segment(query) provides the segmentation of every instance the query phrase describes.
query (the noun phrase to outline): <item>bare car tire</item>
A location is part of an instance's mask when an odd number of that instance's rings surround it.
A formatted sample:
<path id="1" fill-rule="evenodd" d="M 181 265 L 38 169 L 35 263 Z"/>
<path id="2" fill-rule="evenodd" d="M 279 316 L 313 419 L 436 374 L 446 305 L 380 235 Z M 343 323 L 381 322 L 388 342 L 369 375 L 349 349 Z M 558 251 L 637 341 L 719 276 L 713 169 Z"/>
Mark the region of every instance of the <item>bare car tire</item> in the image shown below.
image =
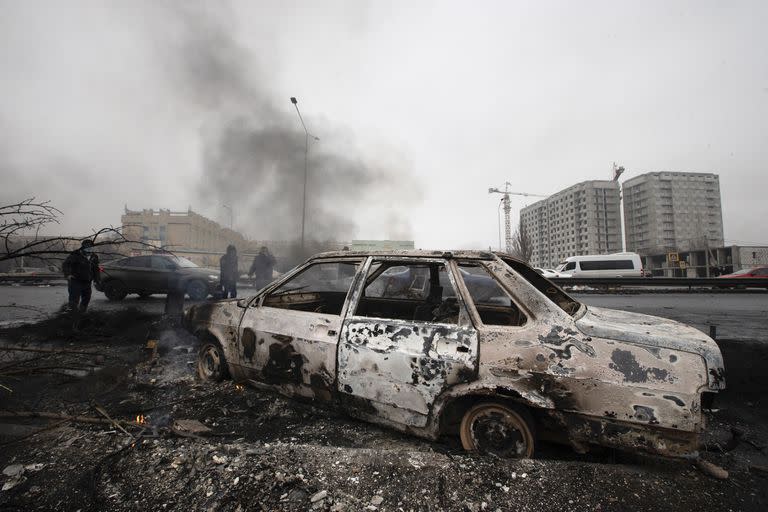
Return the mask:
<path id="1" fill-rule="evenodd" d="M 197 364 L 197 371 L 198 375 L 201 379 L 209 381 L 220 382 L 228 376 L 227 362 L 221 347 L 217 342 L 209 341 L 204 341 L 198 353 Z"/>
<path id="2" fill-rule="evenodd" d="M 463 416 L 460 427 L 460 435 L 463 447 L 468 451 L 492 454 L 502 458 L 531 458 L 534 452 L 535 444 L 534 422 L 530 414 L 525 408 L 493 402 L 487 402 L 478 404 L 470 408 Z"/>
<path id="3" fill-rule="evenodd" d="M 198 280 L 195 280 L 188 283 L 186 287 L 186 292 L 190 299 L 198 301 L 204 300 L 208 295 L 208 287 L 206 283 Z"/>
<path id="4" fill-rule="evenodd" d="M 112 280 L 104 284 L 104 293 L 108 300 L 113 301 L 119 301 L 124 299 L 127 294 L 127 290 L 124 284 L 120 281 Z"/>

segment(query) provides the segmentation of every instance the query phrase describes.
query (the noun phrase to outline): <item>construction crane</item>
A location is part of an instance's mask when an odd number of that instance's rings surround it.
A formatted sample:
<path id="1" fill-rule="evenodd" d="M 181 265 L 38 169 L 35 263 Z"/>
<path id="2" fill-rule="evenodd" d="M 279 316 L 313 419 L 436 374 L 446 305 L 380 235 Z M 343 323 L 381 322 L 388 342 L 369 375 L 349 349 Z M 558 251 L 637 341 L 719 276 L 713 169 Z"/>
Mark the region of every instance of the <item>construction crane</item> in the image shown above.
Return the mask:
<path id="1" fill-rule="evenodd" d="M 488 189 L 488 193 L 498 193 L 503 195 L 502 200 L 504 210 L 505 226 L 505 246 L 506 252 L 511 253 L 512 251 L 511 216 L 510 195 L 524 196 L 529 197 L 539 197 L 544 198 L 549 196 L 522 192 L 514 192 L 510 190 L 511 184 L 510 182 L 505 182 L 503 191 L 502 189 L 492 187 Z"/>

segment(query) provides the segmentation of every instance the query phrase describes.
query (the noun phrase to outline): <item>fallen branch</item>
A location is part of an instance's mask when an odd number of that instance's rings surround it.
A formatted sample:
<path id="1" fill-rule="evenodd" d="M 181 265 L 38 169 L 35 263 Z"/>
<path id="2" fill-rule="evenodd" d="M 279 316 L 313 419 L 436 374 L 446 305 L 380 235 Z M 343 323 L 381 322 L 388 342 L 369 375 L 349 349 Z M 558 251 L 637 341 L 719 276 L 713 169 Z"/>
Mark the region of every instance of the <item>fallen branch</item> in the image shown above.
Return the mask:
<path id="1" fill-rule="evenodd" d="M 126 430 L 115 420 L 111 417 L 103 407 L 97 404 L 94 404 L 93 408 L 107 419 L 118 429 L 133 439 L 133 435 Z"/>

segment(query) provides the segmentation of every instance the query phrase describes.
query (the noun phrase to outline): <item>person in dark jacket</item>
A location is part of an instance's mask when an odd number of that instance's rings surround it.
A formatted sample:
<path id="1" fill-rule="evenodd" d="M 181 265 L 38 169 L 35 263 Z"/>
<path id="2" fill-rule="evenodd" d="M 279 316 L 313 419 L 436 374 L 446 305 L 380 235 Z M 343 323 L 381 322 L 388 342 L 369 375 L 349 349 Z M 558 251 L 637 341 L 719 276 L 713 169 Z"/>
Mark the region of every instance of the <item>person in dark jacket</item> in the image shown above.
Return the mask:
<path id="1" fill-rule="evenodd" d="M 92 291 L 92 282 L 100 280 L 99 269 L 99 260 L 97 255 L 92 252 L 94 244 L 92 240 L 86 239 L 81 242 L 81 248 L 71 252 L 65 260 L 62 266 L 63 272 L 68 282 L 68 303 L 70 310 L 75 311 L 85 312 L 91 299 Z"/>
<path id="2" fill-rule="evenodd" d="M 256 289 L 260 289 L 272 281 L 273 269 L 276 261 L 275 259 L 266 246 L 262 246 L 259 253 L 254 259 L 248 273 L 249 277 L 254 277 L 254 285 Z"/>
<path id="3" fill-rule="evenodd" d="M 237 298 L 237 291 L 236 286 L 238 275 L 238 259 L 236 247 L 230 244 L 227 248 L 226 253 L 220 260 L 220 280 L 223 291 L 223 298 Z"/>

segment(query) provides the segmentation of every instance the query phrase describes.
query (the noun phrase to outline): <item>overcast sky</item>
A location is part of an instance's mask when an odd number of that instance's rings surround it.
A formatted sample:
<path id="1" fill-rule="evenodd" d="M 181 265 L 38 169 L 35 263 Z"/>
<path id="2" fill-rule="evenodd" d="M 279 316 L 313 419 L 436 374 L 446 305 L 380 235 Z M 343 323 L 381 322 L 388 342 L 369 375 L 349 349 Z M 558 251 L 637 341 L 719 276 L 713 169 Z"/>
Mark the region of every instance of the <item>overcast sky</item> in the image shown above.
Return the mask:
<path id="1" fill-rule="evenodd" d="M 480 248 L 498 245 L 497 198 L 486 190 L 510 180 L 514 191 L 549 194 L 583 180 L 610 178 L 613 161 L 626 167 L 625 179 L 649 171 L 711 172 L 720 174 L 726 241 L 767 244 L 768 180 L 768 2 L 675 2 L 349 1 L 140 2 L 0 0 L 0 200 L 4 204 L 31 196 L 49 200 L 64 212 L 59 231 L 76 234 L 119 222 L 123 208 L 192 208 L 227 225 L 230 213 L 220 205 L 233 203 L 235 227 L 250 237 L 298 237 L 304 135 L 289 96 L 296 96 L 308 127 L 319 139 L 310 148 L 307 231 L 348 238 L 412 237 L 420 248 Z M 515 219 L 519 208 L 536 199 L 514 198 Z"/>

